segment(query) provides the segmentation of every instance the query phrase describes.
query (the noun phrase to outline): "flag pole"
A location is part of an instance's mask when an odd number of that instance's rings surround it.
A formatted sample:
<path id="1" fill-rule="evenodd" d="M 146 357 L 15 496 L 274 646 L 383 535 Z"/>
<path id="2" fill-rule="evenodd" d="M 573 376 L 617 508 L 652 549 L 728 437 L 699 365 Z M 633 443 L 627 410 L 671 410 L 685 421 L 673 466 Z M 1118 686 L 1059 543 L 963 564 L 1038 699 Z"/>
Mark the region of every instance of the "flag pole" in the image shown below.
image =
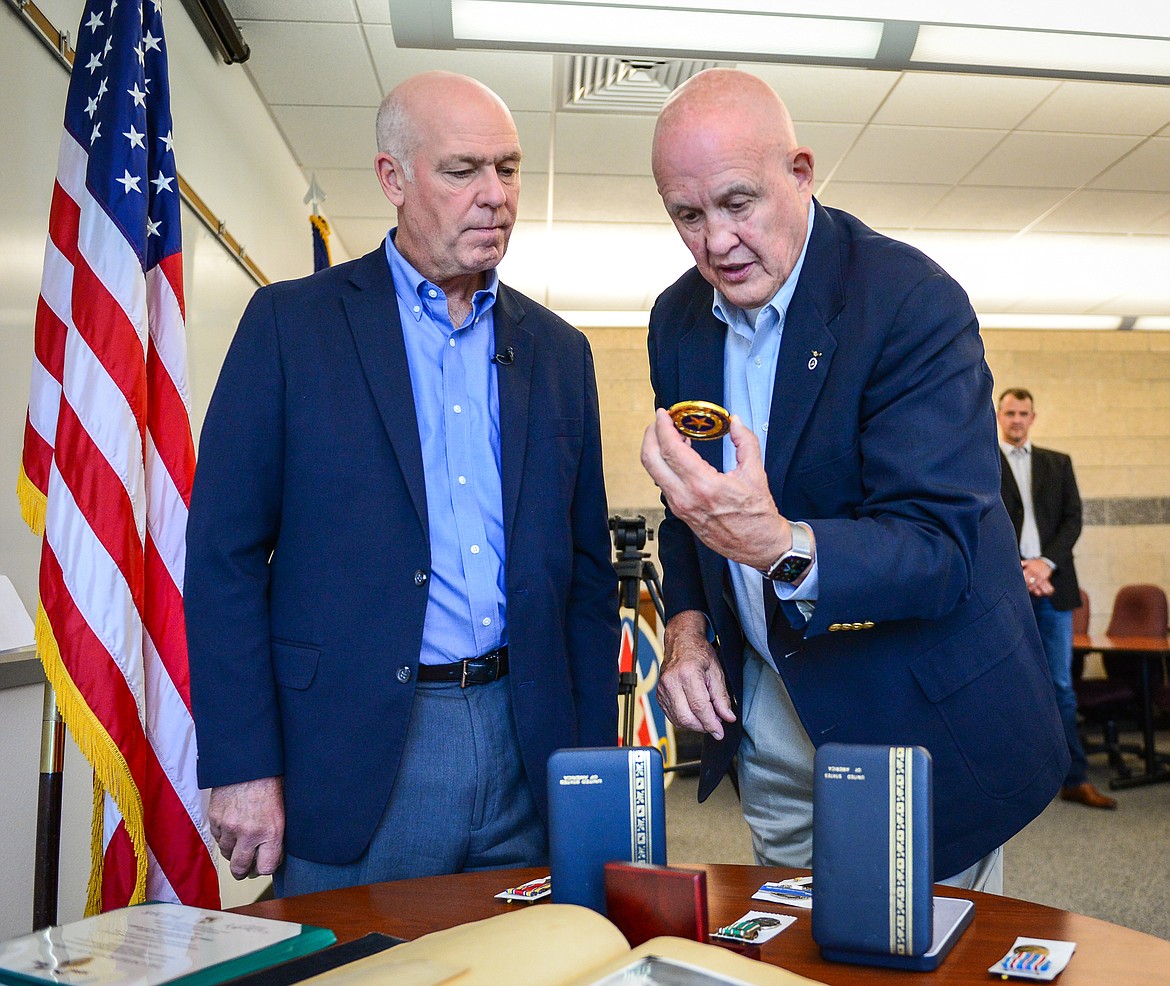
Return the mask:
<path id="1" fill-rule="evenodd" d="M 65 734 L 64 725 L 51 684 L 47 680 L 44 687 L 35 861 L 34 865 L 33 930 L 38 930 L 57 923 L 61 816 Z"/>

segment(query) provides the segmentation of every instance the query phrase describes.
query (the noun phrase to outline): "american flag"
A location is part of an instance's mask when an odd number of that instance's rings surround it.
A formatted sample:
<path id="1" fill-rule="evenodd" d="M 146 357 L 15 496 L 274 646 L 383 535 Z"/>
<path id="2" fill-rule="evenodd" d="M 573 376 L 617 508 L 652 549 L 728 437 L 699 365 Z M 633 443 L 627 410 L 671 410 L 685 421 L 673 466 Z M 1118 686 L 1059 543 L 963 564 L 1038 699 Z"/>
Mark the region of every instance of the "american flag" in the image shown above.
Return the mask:
<path id="1" fill-rule="evenodd" d="M 182 598 L 186 522 L 194 464 L 186 369 L 178 176 L 174 159 L 165 43 L 158 0 L 88 0 L 83 13 L 66 107 L 35 328 L 35 355 L 18 492 L 25 519 L 43 539 L 36 627 L 38 650 L 67 726 L 95 771 L 93 860 L 87 914 L 152 898 L 215 907 L 220 905 L 214 847 L 205 818 L 205 799 L 197 786 Z"/>

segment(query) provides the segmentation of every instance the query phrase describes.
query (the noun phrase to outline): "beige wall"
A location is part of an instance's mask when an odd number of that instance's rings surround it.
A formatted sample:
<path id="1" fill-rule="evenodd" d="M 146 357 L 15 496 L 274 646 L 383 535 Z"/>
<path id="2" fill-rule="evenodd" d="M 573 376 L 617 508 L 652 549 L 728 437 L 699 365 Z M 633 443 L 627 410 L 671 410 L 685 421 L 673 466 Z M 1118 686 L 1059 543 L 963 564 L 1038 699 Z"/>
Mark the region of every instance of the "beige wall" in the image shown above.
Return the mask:
<path id="1" fill-rule="evenodd" d="M 998 394 L 1006 387 L 1023 386 L 1036 396 L 1037 421 L 1031 433 L 1035 443 L 1070 453 L 1086 509 L 1086 525 L 1075 554 L 1079 579 L 1091 598 L 1093 631 L 1104 631 L 1117 588 L 1129 582 L 1154 582 L 1170 592 L 1170 392 L 1170 333 L 1129 331 L 1050 331 L 984 330 L 983 335 Z"/>
<path id="2" fill-rule="evenodd" d="M 1037 443 L 1071 454 L 1085 506 L 1088 521 L 1076 552 L 1078 573 L 1092 600 L 1094 631 L 1104 630 L 1117 587 L 1128 582 L 1151 581 L 1170 591 L 1170 391 L 1170 332 L 1015 330 L 984 330 L 987 359 L 995 378 L 996 394 L 1008 386 L 1024 386 L 1036 395 L 1038 418 L 1032 434 Z M 644 328 L 606 328 L 588 330 L 598 373 L 607 486 L 611 512 L 659 514 L 658 492 L 638 462 L 641 434 L 653 415 L 653 396 L 649 385 Z"/>

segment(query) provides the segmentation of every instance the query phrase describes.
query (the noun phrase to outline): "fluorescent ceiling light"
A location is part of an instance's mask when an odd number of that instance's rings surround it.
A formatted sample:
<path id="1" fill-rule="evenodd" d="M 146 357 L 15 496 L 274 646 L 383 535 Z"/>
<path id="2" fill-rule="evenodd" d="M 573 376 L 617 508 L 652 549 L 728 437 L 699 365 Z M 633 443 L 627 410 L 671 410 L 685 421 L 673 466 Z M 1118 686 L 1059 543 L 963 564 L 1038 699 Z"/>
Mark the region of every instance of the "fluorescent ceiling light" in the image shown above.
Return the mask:
<path id="1" fill-rule="evenodd" d="M 1134 322 L 1132 328 L 1135 330 L 1151 330 L 1170 331 L 1170 316 L 1139 316 Z"/>
<path id="2" fill-rule="evenodd" d="M 1117 330 L 1122 320 L 1117 316 L 1029 314 L 1024 313 L 979 313 L 978 316 L 981 329 L 1006 329 L 1081 330 Z"/>
<path id="3" fill-rule="evenodd" d="M 451 29 L 456 44 L 474 42 L 613 50 L 739 53 L 747 49 L 756 54 L 832 58 L 874 58 L 881 42 L 883 25 L 875 21 L 842 21 L 713 10 L 685 10 L 613 4 L 572 4 L 515 0 L 451 0 Z"/>
<path id="4" fill-rule="evenodd" d="M 593 328 L 648 328 L 649 311 L 625 310 L 560 310 L 555 313 L 572 325 L 580 329 Z"/>
<path id="5" fill-rule="evenodd" d="M 1108 36 L 924 25 L 919 28 L 911 62 L 944 65 L 967 65 L 985 67 L 1016 67 L 1026 69 L 1084 73 L 1153 76 L 1170 76 L 1170 40 Z"/>

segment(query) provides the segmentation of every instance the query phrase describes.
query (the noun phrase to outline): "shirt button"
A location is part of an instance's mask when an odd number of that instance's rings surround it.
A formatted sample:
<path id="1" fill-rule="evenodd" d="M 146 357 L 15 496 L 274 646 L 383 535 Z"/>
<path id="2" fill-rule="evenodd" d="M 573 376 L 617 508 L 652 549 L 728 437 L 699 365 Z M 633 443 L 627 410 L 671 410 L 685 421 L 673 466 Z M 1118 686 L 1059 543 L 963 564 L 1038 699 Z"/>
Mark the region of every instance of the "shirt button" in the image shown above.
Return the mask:
<path id="1" fill-rule="evenodd" d="M 437 291 L 433 288 L 428 290 L 428 295 L 432 298 L 437 297 Z"/>
<path id="2" fill-rule="evenodd" d="M 480 551 L 480 547 L 474 543 L 470 548 L 470 552 L 473 554 L 478 554 Z"/>
<path id="3" fill-rule="evenodd" d="M 456 342 L 454 338 L 450 338 L 449 343 L 450 347 L 454 348 L 456 346 Z"/>
<path id="4" fill-rule="evenodd" d="M 461 405 L 457 404 L 453 406 L 453 412 L 457 414 L 461 413 L 462 409 Z"/>
<path id="5" fill-rule="evenodd" d="M 767 433 L 769 429 L 769 425 L 766 421 L 762 426 L 762 432 Z"/>
<path id="6" fill-rule="evenodd" d="M 421 586 L 425 584 L 428 577 L 426 571 L 419 569 L 414 574 L 414 582 L 417 586 Z"/>
<path id="7" fill-rule="evenodd" d="M 461 485 L 466 485 L 467 481 L 465 476 L 458 476 L 458 483 Z"/>
<path id="8" fill-rule="evenodd" d="M 402 666 L 397 670 L 396 675 L 397 680 L 402 683 L 406 683 L 409 682 L 413 674 L 411 667 L 407 666 Z"/>
<path id="9" fill-rule="evenodd" d="M 485 617 L 482 621 L 482 625 L 486 627 L 491 625 L 491 618 Z"/>
<path id="10" fill-rule="evenodd" d="M 417 314 L 421 311 L 421 307 L 419 306 L 414 306 L 413 308 L 413 312 Z"/>
<path id="11" fill-rule="evenodd" d="M 754 361 L 755 365 L 758 367 L 762 365 L 762 358 L 758 356 L 757 356 Z"/>

